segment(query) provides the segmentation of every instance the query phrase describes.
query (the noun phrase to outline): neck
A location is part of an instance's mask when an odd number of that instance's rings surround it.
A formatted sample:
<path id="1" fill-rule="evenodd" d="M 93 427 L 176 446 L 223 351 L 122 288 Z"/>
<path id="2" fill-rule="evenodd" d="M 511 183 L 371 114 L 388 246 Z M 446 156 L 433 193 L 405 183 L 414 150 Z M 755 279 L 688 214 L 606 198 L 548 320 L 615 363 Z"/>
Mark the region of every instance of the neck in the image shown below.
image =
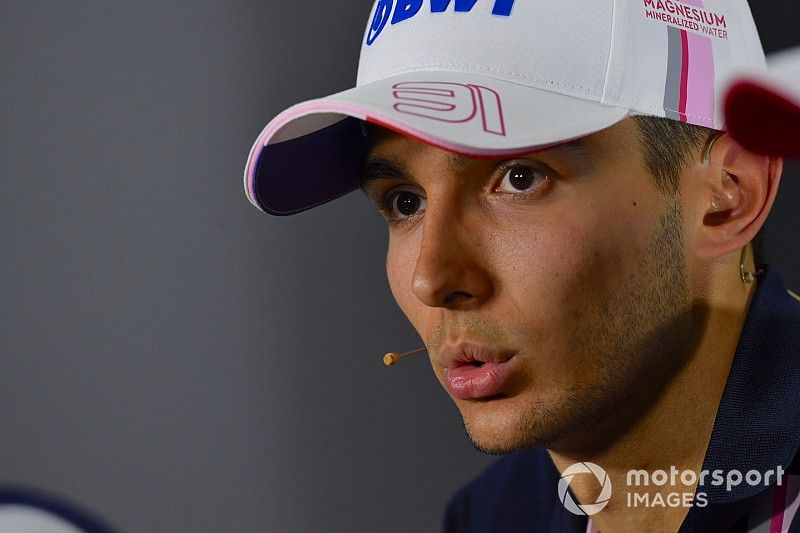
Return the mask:
<path id="1" fill-rule="evenodd" d="M 684 497 L 691 501 L 697 488 L 697 482 L 687 485 L 680 480 L 680 473 L 689 469 L 699 475 L 710 439 L 717 410 L 723 393 L 754 286 L 743 284 L 737 276 L 731 283 L 730 268 L 726 267 L 727 276 L 714 275 L 705 277 L 704 290 L 695 292 L 702 295 L 695 301 L 709 312 L 695 349 L 659 397 L 642 413 L 636 413 L 637 422 L 611 438 L 607 434 L 597 435 L 597 442 L 608 443 L 600 447 L 582 446 L 578 448 L 548 450 L 559 472 L 578 462 L 592 462 L 602 467 L 611 479 L 612 495 L 606 507 L 591 519 L 603 533 L 622 531 L 677 531 L 691 506 L 683 504 Z M 632 470 L 645 470 L 650 476 L 658 469 L 670 474 L 675 469 L 678 473 L 676 484 L 671 484 L 627 487 L 628 473 Z M 572 478 L 570 489 L 581 504 L 596 503 L 601 488 L 594 477 L 578 475 Z M 645 505 L 641 501 L 635 506 L 634 492 L 640 497 L 646 493 L 650 501 L 660 498 L 666 503 L 669 498 L 681 498 L 681 505 Z"/>

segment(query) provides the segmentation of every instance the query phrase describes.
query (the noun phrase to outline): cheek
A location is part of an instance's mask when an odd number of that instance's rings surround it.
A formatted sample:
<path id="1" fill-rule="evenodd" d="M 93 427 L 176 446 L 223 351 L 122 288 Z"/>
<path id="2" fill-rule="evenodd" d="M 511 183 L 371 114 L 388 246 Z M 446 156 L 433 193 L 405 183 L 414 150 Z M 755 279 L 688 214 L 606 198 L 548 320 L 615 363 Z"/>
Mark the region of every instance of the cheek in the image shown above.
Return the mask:
<path id="1" fill-rule="evenodd" d="M 593 321 L 593 314 L 624 281 L 625 273 L 633 266 L 625 266 L 626 250 L 633 251 L 637 246 L 625 237 L 622 227 L 600 223 L 603 217 L 585 211 L 581 220 L 560 220 L 531 229 L 518 231 L 513 240 L 518 245 L 511 245 L 507 239 L 498 242 L 496 253 L 505 258 L 501 281 L 502 292 L 506 295 L 499 302 L 508 314 L 513 314 L 536 332 L 536 338 L 550 345 L 558 345 L 567 342 L 575 328 L 586 321 Z"/>
<path id="2" fill-rule="evenodd" d="M 418 247 L 414 246 L 408 239 L 401 239 L 391 235 L 387 252 L 386 267 L 387 279 L 393 296 L 403 312 L 417 329 L 418 312 L 413 311 L 420 306 L 414 306 L 415 299 L 412 289 L 412 284 L 414 269 L 416 264 Z"/>
<path id="3" fill-rule="evenodd" d="M 410 280 L 407 262 L 400 259 L 390 246 L 387 254 L 386 263 L 386 270 L 387 278 L 392 294 L 397 302 L 403 307 L 402 302 L 409 290 L 410 283 L 404 283 L 404 280 Z"/>

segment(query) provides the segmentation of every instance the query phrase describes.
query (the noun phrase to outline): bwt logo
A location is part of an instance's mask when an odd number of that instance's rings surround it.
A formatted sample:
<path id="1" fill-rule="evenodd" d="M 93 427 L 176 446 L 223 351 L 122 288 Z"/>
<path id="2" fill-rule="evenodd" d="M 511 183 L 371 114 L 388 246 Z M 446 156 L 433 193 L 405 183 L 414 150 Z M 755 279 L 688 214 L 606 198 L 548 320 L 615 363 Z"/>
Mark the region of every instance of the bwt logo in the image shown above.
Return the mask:
<path id="1" fill-rule="evenodd" d="M 383 31 L 390 18 L 392 25 L 405 21 L 417 15 L 422 7 L 424 0 L 378 0 L 374 16 L 368 32 L 366 44 L 371 45 Z M 495 0 L 492 15 L 509 17 L 511 13 L 515 0 Z M 477 0 L 454 0 L 454 12 L 471 12 Z M 452 0 L 430 0 L 431 13 L 444 13 L 448 8 Z"/>

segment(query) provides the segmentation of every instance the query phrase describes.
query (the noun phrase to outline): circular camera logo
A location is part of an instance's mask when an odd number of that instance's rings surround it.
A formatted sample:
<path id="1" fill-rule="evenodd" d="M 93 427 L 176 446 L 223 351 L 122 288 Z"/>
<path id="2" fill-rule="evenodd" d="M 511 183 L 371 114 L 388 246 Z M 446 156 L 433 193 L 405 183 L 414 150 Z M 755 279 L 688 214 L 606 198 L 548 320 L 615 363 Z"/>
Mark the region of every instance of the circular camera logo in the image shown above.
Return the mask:
<path id="1" fill-rule="evenodd" d="M 576 515 L 593 515 L 602 510 L 608 503 L 610 499 L 612 490 L 610 480 L 604 469 L 596 464 L 589 462 L 582 462 L 571 465 L 564 471 L 558 485 L 558 492 L 560 500 L 567 510 Z M 602 488 L 599 496 L 594 504 L 581 505 L 576 502 L 568 491 L 569 486 L 573 477 L 580 474 L 591 474 L 595 476 Z"/>

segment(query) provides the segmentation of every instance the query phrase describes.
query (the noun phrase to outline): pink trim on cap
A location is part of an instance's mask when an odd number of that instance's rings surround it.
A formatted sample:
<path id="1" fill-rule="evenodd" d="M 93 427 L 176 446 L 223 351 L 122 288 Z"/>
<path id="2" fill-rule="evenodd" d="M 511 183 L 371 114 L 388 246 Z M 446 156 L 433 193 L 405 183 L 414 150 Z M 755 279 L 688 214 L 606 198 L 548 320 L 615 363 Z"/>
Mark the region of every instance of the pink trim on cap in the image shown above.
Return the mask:
<path id="1" fill-rule="evenodd" d="M 690 58 L 687 85 L 688 96 L 685 108 L 683 110 L 692 123 L 714 128 L 715 103 L 715 65 L 713 53 L 713 46 L 711 38 L 688 32 L 687 39 Z"/>
<path id="2" fill-rule="evenodd" d="M 686 110 L 688 95 L 689 64 L 690 60 L 688 38 L 687 30 L 681 30 L 680 34 L 682 46 L 681 45 L 682 54 L 680 91 L 679 94 L 679 104 L 678 109 L 681 122 L 687 122 Z"/>
<path id="3" fill-rule="evenodd" d="M 249 154 L 245 170 L 244 183 L 248 199 L 256 207 L 263 210 L 256 200 L 255 191 L 255 182 L 257 162 L 263 149 L 269 144 L 269 140 L 282 128 L 292 121 L 314 113 L 340 113 L 344 115 L 361 118 L 366 116 L 366 111 L 358 106 L 341 103 L 335 103 L 318 100 L 312 100 L 291 107 L 274 118 L 264 129 L 257 138 Z"/>
<path id="4" fill-rule="evenodd" d="M 249 154 L 245 171 L 244 183 L 248 199 L 256 207 L 263 210 L 256 200 L 255 189 L 256 169 L 258 160 L 263 149 L 268 145 L 270 140 L 278 131 L 289 123 L 308 115 L 320 113 L 340 114 L 368 121 L 434 146 L 472 158 L 484 158 L 513 157 L 550 148 L 567 143 L 575 139 L 567 139 L 554 143 L 543 145 L 524 146 L 511 149 L 483 149 L 460 144 L 440 139 L 385 115 L 355 104 L 324 100 L 313 100 L 290 107 L 270 122 L 257 138 Z"/>
<path id="5" fill-rule="evenodd" d="M 395 122 L 389 122 L 373 116 L 368 116 L 367 121 L 391 130 L 421 142 L 475 159 L 493 159 L 501 157 L 515 157 L 537 151 L 541 151 L 565 144 L 575 139 L 569 139 L 544 145 L 537 145 L 512 149 L 479 149 L 445 141 L 416 129 L 405 126 Z"/>

